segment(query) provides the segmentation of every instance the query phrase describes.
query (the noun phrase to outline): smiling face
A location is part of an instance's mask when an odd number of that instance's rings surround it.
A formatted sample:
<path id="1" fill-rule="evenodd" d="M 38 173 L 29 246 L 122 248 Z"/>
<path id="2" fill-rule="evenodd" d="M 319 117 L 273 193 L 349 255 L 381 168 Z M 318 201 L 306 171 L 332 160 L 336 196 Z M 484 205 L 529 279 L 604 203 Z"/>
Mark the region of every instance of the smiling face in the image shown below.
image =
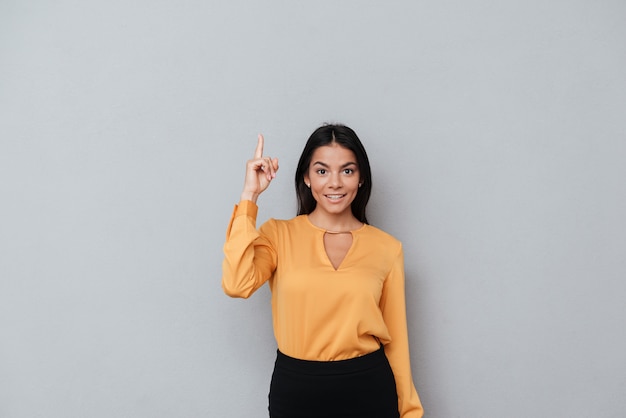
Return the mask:
<path id="1" fill-rule="evenodd" d="M 353 217 L 351 205 L 358 192 L 360 180 L 360 172 L 354 152 L 335 143 L 319 147 L 313 152 L 308 171 L 304 176 L 304 181 L 309 186 L 314 199 L 317 203 L 314 212 L 316 216 L 331 217 Z"/>

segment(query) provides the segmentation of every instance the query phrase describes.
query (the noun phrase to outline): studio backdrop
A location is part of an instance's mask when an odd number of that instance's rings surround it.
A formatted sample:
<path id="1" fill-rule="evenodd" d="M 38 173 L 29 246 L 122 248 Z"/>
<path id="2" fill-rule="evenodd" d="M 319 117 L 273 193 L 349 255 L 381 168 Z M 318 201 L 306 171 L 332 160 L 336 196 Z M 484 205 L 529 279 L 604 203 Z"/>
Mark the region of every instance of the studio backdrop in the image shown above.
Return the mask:
<path id="1" fill-rule="evenodd" d="M 271 327 L 269 290 L 265 287 L 248 300 L 230 299 L 221 290 L 222 248 L 229 216 L 241 193 L 246 160 L 252 157 L 258 132 L 266 136 L 266 154 L 280 158 L 279 175 L 259 201 L 259 221 L 295 216 L 294 168 L 307 138 L 317 126 L 329 122 L 348 124 L 359 134 L 370 156 L 374 186 L 367 219 L 404 242 L 411 369 L 428 418 L 623 417 L 626 410 L 626 186 L 626 2 L 615 0 L 531 1 L 198 1 L 194 0 L 0 1 L 0 416 L 4 418 L 217 417 L 254 418 L 267 416 L 267 395 L 276 347 Z"/>

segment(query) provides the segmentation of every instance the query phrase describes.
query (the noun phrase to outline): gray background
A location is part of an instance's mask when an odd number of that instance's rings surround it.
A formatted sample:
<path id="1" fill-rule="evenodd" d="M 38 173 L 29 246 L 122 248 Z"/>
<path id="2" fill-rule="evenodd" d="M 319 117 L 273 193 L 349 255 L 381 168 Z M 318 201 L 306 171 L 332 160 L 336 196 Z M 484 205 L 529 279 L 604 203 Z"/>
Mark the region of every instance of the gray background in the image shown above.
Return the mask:
<path id="1" fill-rule="evenodd" d="M 359 132 L 372 161 L 375 185 L 369 221 L 403 240 L 406 252 L 407 294 L 413 372 L 428 418 L 621 417 L 626 413 L 626 187 L 626 3 L 622 1 L 324 1 L 220 2 L 184 0 L 0 1 L 0 417 L 266 417 L 266 396 L 275 352 L 267 288 L 245 301 L 230 299 L 221 292 L 221 248 L 228 219 L 243 184 L 244 163 L 253 153 L 258 131 L 266 134 L 267 154 L 281 158 L 280 175 L 260 200 L 260 220 L 294 216 L 293 170 L 305 139 L 322 122 L 344 122 Z"/>

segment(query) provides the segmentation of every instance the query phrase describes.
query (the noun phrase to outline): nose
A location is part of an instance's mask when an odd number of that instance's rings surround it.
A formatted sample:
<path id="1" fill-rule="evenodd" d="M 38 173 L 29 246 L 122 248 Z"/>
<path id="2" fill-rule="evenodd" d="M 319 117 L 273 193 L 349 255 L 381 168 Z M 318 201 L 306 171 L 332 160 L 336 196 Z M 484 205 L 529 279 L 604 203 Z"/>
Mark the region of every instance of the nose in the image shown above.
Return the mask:
<path id="1" fill-rule="evenodd" d="M 334 173 L 331 175 L 330 182 L 330 186 L 334 188 L 340 188 L 342 185 L 342 181 L 340 173 Z"/>

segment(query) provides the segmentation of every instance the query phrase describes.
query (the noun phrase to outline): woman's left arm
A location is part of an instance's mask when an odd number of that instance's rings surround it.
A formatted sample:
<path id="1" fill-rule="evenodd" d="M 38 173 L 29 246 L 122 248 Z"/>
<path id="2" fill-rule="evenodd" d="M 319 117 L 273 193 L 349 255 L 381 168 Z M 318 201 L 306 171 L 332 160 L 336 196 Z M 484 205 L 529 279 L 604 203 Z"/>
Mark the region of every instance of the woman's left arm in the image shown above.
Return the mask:
<path id="1" fill-rule="evenodd" d="M 423 416 L 423 408 L 413 382 L 410 363 L 407 322 L 406 317 L 405 282 L 403 251 L 401 246 L 394 260 L 393 265 L 384 282 L 380 305 L 385 323 L 391 336 L 391 342 L 385 346 L 385 351 L 393 371 L 396 382 L 399 402 L 399 409 L 401 418 L 419 418 Z"/>

